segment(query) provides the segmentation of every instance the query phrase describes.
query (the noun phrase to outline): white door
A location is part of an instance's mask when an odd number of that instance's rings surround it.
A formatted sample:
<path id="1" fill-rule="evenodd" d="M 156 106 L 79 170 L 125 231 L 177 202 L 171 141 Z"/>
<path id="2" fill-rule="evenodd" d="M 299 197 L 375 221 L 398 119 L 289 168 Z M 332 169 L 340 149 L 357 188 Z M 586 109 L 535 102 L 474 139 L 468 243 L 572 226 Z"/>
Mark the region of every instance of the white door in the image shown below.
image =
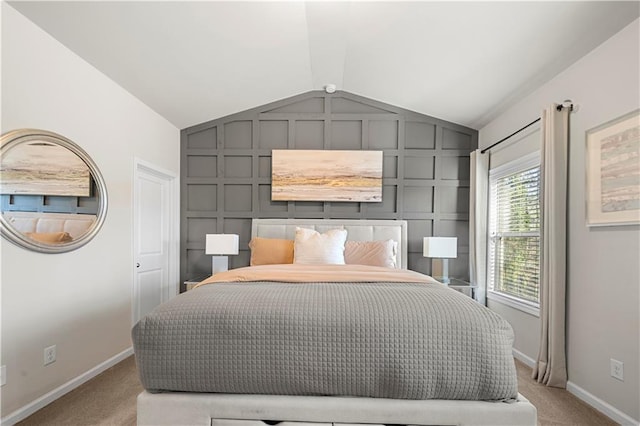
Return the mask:
<path id="1" fill-rule="evenodd" d="M 177 278 L 177 252 L 174 248 L 178 245 L 177 229 L 176 202 L 177 198 L 175 189 L 176 177 L 149 164 L 136 159 L 134 174 L 134 262 L 133 317 L 134 324 L 156 306 L 168 300 L 177 293 L 178 285 Z"/>

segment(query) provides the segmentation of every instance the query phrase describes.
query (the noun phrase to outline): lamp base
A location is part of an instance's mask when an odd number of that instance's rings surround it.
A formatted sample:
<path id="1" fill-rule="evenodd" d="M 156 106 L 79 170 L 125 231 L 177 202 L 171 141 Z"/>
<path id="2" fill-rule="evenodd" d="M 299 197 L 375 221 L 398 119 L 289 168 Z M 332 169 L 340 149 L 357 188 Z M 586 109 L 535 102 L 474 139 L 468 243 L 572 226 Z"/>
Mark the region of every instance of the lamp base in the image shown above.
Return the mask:
<path id="1" fill-rule="evenodd" d="M 445 284 L 450 284 L 449 273 L 449 267 L 447 258 L 442 258 L 440 259 L 432 259 L 432 276 L 437 279 L 441 282 Z"/>
<path id="2" fill-rule="evenodd" d="M 449 281 L 448 263 L 448 259 L 443 257 L 442 262 L 442 282 L 445 284 L 449 284 L 450 280 Z"/>
<path id="3" fill-rule="evenodd" d="M 228 256 L 212 256 L 212 275 L 215 275 L 216 273 L 223 272 L 228 270 Z"/>

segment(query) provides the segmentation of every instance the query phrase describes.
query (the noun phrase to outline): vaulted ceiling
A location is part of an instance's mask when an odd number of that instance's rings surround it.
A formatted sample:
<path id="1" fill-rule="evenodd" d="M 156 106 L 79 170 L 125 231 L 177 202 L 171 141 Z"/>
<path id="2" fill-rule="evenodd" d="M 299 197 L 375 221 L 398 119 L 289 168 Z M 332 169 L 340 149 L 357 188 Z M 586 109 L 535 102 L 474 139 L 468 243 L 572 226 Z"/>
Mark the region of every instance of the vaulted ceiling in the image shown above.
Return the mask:
<path id="1" fill-rule="evenodd" d="M 10 1 L 10 5 L 179 128 L 183 128 L 311 90 L 321 89 L 329 82 L 346 91 L 478 129 L 517 100 L 563 70 L 639 16 L 640 2 L 305 2 L 191 2 L 143 1 L 139 2 L 77 1 Z"/>

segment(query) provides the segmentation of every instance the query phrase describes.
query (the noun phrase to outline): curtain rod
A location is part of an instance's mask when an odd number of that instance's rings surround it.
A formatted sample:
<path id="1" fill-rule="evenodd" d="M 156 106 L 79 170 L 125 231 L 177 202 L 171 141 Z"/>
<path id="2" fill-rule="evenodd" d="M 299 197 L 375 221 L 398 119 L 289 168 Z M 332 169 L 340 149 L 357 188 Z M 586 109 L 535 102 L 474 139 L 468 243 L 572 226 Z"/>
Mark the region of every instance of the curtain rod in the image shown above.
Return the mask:
<path id="1" fill-rule="evenodd" d="M 514 132 L 508 136 L 498 141 L 486 148 L 481 151 L 482 154 L 496 146 L 507 140 L 513 136 L 523 131 L 534 124 L 540 121 L 541 119 L 542 118 L 538 118 L 533 121 Z"/>
<path id="2" fill-rule="evenodd" d="M 508 136 L 496 142 L 485 149 L 481 150 L 481 154 L 483 154 L 487 151 L 507 140 L 519 133 L 525 130 L 534 124 L 540 121 L 542 119 L 539 117 L 528 124 L 517 130 Z M 572 112 L 574 108 L 573 104 L 570 100 L 566 100 L 561 104 L 559 104 L 556 108 L 559 112 L 564 108 L 569 108 Z"/>

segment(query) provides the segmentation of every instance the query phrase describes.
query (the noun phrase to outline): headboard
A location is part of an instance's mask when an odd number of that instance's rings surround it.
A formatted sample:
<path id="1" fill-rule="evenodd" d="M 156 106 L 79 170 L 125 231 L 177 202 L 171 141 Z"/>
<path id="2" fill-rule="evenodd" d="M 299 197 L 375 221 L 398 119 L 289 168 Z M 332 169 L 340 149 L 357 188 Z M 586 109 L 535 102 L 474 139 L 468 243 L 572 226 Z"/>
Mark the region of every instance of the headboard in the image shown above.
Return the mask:
<path id="1" fill-rule="evenodd" d="M 289 239 L 294 240 L 296 227 L 302 227 L 324 232 L 330 229 L 347 229 L 347 240 L 356 241 L 375 241 L 392 239 L 398 243 L 397 263 L 401 269 L 407 269 L 407 222 L 402 220 L 365 220 L 315 219 L 252 219 L 251 237 L 255 237 Z"/>
<path id="2" fill-rule="evenodd" d="M 93 225 L 97 219 L 96 215 L 86 214 L 51 213 L 31 212 L 7 211 L 2 213 L 6 221 L 12 225 L 16 230 L 23 233 L 32 232 L 40 233 L 59 232 L 68 232 L 74 240 L 86 233 Z"/>

